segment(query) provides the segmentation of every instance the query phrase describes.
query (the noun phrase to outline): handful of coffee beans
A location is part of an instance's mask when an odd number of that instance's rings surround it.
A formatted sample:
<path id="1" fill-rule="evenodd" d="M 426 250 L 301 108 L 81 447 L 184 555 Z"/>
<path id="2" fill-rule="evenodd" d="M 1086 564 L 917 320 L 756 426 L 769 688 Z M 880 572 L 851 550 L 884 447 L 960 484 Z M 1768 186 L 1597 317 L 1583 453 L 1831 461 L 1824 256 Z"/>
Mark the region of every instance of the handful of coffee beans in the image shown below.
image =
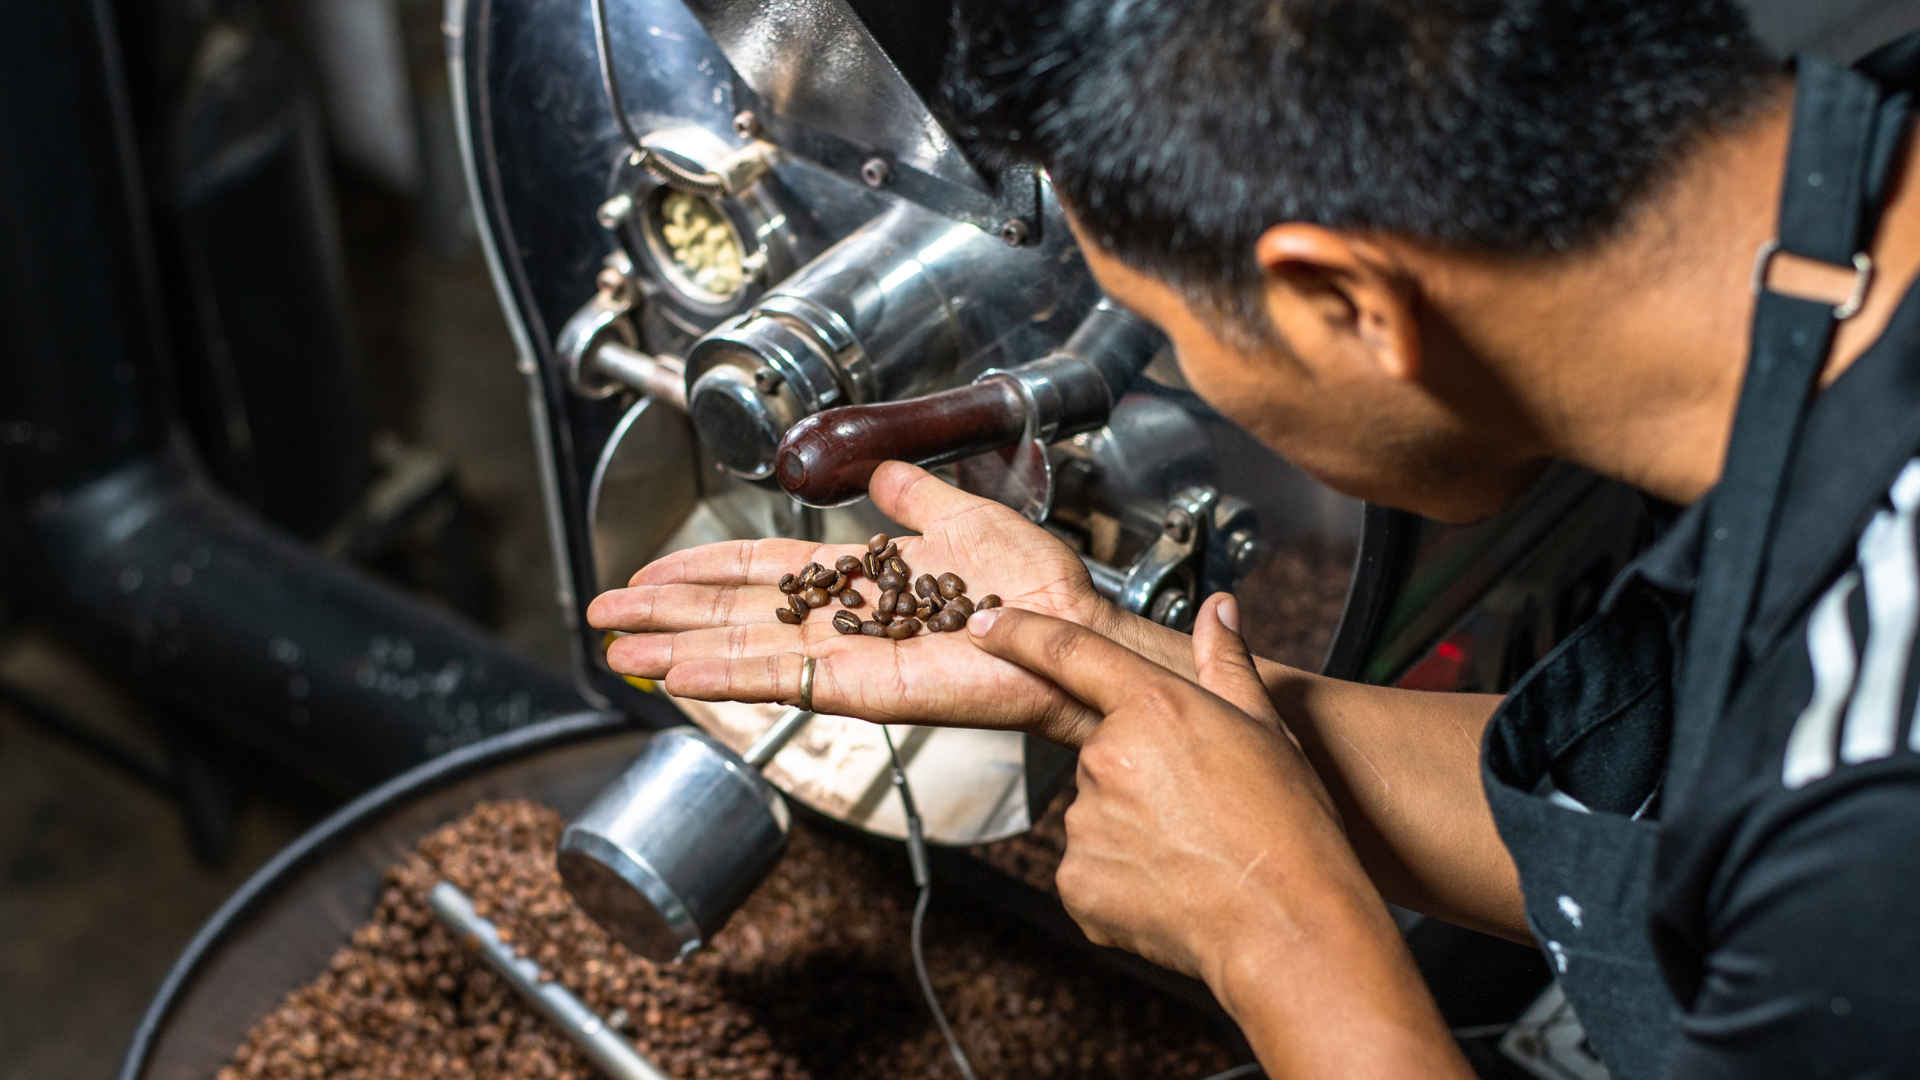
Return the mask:
<path id="1" fill-rule="evenodd" d="M 976 603 L 966 596 L 966 583 L 953 573 L 912 575 L 911 567 L 900 557 L 898 544 L 882 532 L 869 540 L 865 557 L 841 556 L 831 568 L 811 562 L 797 573 L 784 575 L 777 586 L 789 602 L 774 613 L 783 624 L 800 625 L 813 609 L 828 606 L 836 597 L 846 609 L 858 608 L 865 600 L 851 586 L 853 577 L 863 572 L 882 590 L 870 619 L 863 620 L 851 610 L 836 612 L 831 624 L 842 634 L 861 634 L 904 641 L 925 629 L 934 632 L 953 632 L 962 628 L 973 611 L 999 607 L 1000 597 L 989 594 Z"/>

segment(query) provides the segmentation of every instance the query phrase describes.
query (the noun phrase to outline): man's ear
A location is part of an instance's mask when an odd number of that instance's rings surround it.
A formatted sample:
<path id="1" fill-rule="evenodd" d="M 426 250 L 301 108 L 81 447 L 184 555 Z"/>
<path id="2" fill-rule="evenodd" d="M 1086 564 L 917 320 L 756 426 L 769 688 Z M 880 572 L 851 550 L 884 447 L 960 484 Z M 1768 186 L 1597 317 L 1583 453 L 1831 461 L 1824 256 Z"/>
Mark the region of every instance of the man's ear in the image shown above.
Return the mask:
<path id="1" fill-rule="evenodd" d="M 1423 370 L 1414 285 L 1387 249 L 1367 239 L 1310 224 L 1288 223 L 1268 228 L 1257 241 L 1255 255 L 1265 275 L 1268 313 L 1295 352 L 1309 365 L 1341 356 L 1362 355 L 1387 377 L 1402 381 L 1416 380 Z"/>

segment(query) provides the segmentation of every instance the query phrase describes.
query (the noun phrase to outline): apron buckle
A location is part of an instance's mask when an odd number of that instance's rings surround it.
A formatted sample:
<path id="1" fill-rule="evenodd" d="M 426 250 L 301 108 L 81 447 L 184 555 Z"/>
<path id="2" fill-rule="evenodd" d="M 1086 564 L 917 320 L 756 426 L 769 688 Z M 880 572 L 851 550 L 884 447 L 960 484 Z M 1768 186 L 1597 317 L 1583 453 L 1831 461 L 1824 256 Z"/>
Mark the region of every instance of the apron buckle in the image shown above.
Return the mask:
<path id="1" fill-rule="evenodd" d="M 1863 251 L 1852 256 L 1852 269 L 1782 250 L 1778 237 L 1765 241 L 1756 252 L 1749 289 L 1756 296 L 1769 291 L 1796 298 L 1833 303 L 1833 319 L 1844 322 L 1858 314 L 1863 307 L 1874 276 L 1874 263 L 1871 255 Z M 1784 279 L 1777 285 L 1771 280 L 1777 255 L 1786 255 L 1779 265 Z M 1852 280 L 1849 288 L 1844 282 L 1849 275 Z"/>

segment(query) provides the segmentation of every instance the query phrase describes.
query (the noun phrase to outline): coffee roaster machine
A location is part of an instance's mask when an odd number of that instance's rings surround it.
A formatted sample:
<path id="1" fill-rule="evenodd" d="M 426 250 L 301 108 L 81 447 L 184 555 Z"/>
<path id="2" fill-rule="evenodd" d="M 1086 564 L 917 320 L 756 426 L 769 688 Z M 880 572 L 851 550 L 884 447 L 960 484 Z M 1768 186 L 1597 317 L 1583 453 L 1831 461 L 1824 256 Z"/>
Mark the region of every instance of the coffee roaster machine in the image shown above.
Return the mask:
<path id="1" fill-rule="evenodd" d="M 605 666 L 605 637 L 584 622 L 586 604 L 658 554 L 703 542 L 777 536 L 848 542 L 899 529 L 861 496 L 875 462 L 916 460 L 1050 528 L 1080 551 L 1101 591 L 1138 614 L 1181 628 L 1210 591 L 1275 587 L 1264 566 L 1299 549 L 1352 551 L 1344 605 L 1313 656 L 1287 658 L 1343 677 L 1441 690 L 1500 691 L 1596 607 L 1604 586 L 1649 532 L 1638 496 L 1582 472 L 1555 469 L 1505 515 L 1471 527 L 1446 527 L 1342 497 L 1307 478 L 1212 411 L 1184 386 L 1171 353 L 1151 329 L 1102 303 L 1043 173 L 986 169 L 968 157 L 932 105 L 947 33 L 945 4 L 931 0 L 449 0 L 445 24 L 459 129 L 482 238 L 525 374 L 579 690 L 601 711 L 489 739 L 402 775 L 321 825 L 235 895 L 182 957 L 136 1038 L 123 1077 L 204 1075 L 283 991 L 307 979 L 363 913 L 381 864 L 477 798 L 528 795 L 577 815 L 645 743 L 644 730 L 694 723 L 718 745 L 751 757 L 799 812 L 886 837 L 907 831 L 878 729 L 852 719 L 818 716 L 770 758 L 763 737 L 784 719 L 780 708 L 681 702 Z M 1053 899 L 971 857 L 965 848 L 1028 831 L 1073 763 L 1065 751 L 1018 735 L 911 727 L 895 732 L 941 878 L 1076 947 L 1090 948 Z M 1504 1031 L 1550 980 L 1533 951 L 1408 916 L 1408 938 L 1451 1023 Z M 1206 1008 L 1205 989 L 1128 956 L 1106 954 L 1116 968 Z M 1487 1075 L 1514 1075 L 1482 1040 Z"/>

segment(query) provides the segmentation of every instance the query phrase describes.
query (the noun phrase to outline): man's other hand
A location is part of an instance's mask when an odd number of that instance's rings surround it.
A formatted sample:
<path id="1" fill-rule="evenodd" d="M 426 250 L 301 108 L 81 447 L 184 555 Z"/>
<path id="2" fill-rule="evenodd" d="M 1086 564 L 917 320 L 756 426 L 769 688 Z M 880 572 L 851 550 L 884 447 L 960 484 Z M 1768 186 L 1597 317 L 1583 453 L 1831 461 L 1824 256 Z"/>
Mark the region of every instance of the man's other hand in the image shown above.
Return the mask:
<path id="1" fill-rule="evenodd" d="M 1124 947 L 1160 964 L 1204 979 L 1246 1032 L 1271 1076 L 1469 1076 L 1384 904 L 1348 842 L 1333 800 L 1275 710 L 1239 634 L 1236 602 L 1219 593 L 1202 605 L 1191 646 L 1197 681 L 1187 679 L 1081 626 L 1025 610 L 977 612 L 967 630 L 982 649 L 1045 678 L 1101 716 L 1080 745 L 1079 792 L 1066 817 L 1067 850 L 1055 878 L 1064 906 L 1094 942 Z"/>

